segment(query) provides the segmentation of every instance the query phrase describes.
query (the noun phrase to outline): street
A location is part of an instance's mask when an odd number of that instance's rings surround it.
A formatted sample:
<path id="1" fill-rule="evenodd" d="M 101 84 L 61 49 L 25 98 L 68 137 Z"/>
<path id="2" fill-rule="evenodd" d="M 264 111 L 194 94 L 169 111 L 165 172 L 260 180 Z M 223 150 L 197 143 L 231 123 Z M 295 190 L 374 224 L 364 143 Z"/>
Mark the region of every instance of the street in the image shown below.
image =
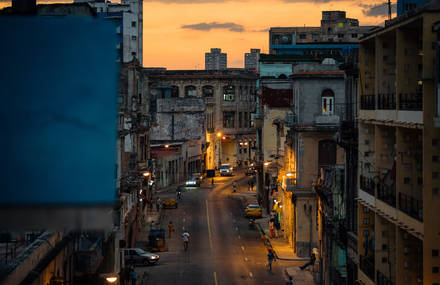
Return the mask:
<path id="1" fill-rule="evenodd" d="M 244 206 L 238 195 L 232 193 L 232 181 L 237 180 L 240 185 L 245 179 L 242 173 L 231 177 L 216 177 L 214 187 L 211 186 L 210 179 L 206 179 L 200 188 L 187 188 L 183 194 L 178 209 L 165 209 L 161 227 L 165 229 L 168 237 L 168 222 L 173 221 L 175 231 L 171 238 L 167 239 L 168 251 L 159 253 L 161 258 L 157 265 L 137 268 L 138 277 L 138 284 L 284 284 L 285 277 L 283 269 L 287 262 L 291 266 L 293 262 L 278 261 L 273 264 L 273 273 L 266 268 L 267 258 L 267 251 L 256 228 L 249 229 L 248 219 L 243 216 Z M 188 251 L 184 251 L 181 237 L 183 228 L 187 229 L 191 236 Z M 175 192 L 163 193 L 161 197 L 175 197 Z M 142 281 L 144 275 L 147 280 Z"/>

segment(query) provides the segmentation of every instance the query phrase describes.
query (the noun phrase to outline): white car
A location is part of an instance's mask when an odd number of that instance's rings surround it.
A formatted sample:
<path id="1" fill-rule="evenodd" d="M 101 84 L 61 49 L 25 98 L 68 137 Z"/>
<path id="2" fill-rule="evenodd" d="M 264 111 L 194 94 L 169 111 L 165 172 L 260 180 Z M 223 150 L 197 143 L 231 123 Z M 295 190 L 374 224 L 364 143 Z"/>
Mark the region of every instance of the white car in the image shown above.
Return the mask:
<path id="1" fill-rule="evenodd" d="M 159 255 L 152 253 L 147 252 L 140 248 L 128 248 L 124 250 L 124 254 L 125 262 L 128 264 L 143 264 L 147 265 L 147 264 L 151 265 L 159 261 Z"/>
<path id="2" fill-rule="evenodd" d="M 194 175 L 190 177 L 185 183 L 186 186 L 189 187 L 199 187 L 201 183 L 201 181 L 200 176 L 196 175 Z"/>
<path id="3" fill-rule="evenodd" d="M 222 164 L 220 167 L 220 175 L 223 176 L 232 176 L 233 174 L 233 169 L 232 165 L 228 164 Z"/>

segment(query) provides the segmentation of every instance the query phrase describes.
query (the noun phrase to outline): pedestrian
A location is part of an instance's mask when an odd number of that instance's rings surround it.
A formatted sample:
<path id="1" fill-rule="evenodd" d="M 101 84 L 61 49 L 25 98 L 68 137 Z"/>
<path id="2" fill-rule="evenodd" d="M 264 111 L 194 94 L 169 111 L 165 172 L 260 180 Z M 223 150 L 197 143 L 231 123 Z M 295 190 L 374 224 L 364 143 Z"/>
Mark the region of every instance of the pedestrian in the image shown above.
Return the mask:
<path id="1" fill-rule="evenodd" d="M 132 285 L 136 285 L 136 272 L 134 266 L 133 266 L 130 271 L 130 277 Z"/>
<path id="2" fill-rule="evenodd" d="M 171 239 L 171 235 L 174 230 L 173 224 L 172 221 L 170 221 L 168 226 L 169 230 L 169 236 Z"/>
<path id="3" fill-rule="evenodd" d="M 236 192 L 237 190 L 237 184 L 234 180 L 233 185 L 233 192 Z"/>
<path id="4" fill-rule="evenodd" d="M 183 243 L 185 252 L 186 250 L 187 252 L 189 241 L 190 235 L 184 228 L 184 231 L 182 235 Z"/>
<path id="5" fill-rule="evenodd" d="M 315 263 L 316 259 L 316 251 L 318 251 L 314 248 L 312 251 L 310 258 L 310 261 L 305 264 L 301 266 L 300 267 L 301 270 L 303 270 L 309 266 L 312 265 L 312 267 Z"/>
<path id="6" fill-rule="evenodd" d="M 272 249 L 269 249 L 268 252 L 267 257 L 268 259 L 268 263 L 269 271 L 272 271 L 272 262 L 275 261 L 275 256 Z"/>
<path id="7" fill-rule="evenodd" d="M 156 222 L 152 221 L 150 226 L 150 230 L 153 231 L 156 229 L 155 224 L 155 223 Z"/>
<path id="8" fill-rule="evenodd" d="M 254 183 L 253 177 L 250 182 L 251 182 L 251 191 L 253 191 Z"/>
<path id="9" fill-rule="evenodd" d="M 214 186 L 214 178 L 212 178 L 211 183 L 212 186 Z"/>
<path id="10" fill-rule="evenodd" d="M 159 212 L 161 200 L 159 196 L 156 200 L 156 208 L 157 212 Z"/>
<path id="11" fill-rule="evenodd" d="M 293 281 L 291 276 L 288 276 L 288 280 L 286 281 L 286 285 L 293 285 Z"/>

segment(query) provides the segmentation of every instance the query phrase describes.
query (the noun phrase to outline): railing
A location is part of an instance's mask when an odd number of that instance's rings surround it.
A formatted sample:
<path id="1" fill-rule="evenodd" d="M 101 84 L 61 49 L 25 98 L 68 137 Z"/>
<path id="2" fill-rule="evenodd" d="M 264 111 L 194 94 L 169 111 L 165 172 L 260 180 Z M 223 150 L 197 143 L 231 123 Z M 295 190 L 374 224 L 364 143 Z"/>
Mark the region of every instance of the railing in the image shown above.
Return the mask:
<path id="1" fill-rule="evenodd" d="M 362 190 L 374 196 L 375 194 L 375 185 L 373 179 L 366 177 L 362 175 L 360 177 L 360 186 L 361 190 Z"/>
<path id="2" fill-rule="evenodd" d="M 377 185 L 377 198 L 381 200 L 391 206 L 395 208 L 396 206 L 396 189 L 395 184 L 390 185 L 382 184 L 382 183 Z"/>
<path id="3" fill-rule="evenodd" d="M 422 93 L 400 93 L 399 96 L 399 110 L 420 111 L 422 110 L 423 100 L 422 101 L 423 95 Z"/>
<path id="4" fill-rule="evenodd" d="M 379 285 L 394 285 L 394 282 L 393 282 L 386 276 L 381 272 L 378 269 L 376 272 L 376 284 Z"/>
<path id="5" fill-rule="evenodd" d="M 361 98 L 360 109 L 365 110 L 375 110 L 375 96 L 374 94 L 372 95 L 361 95 Z"/>
<path id="6" fill-rule="evenodd" d="M 383 110 L 395 110 L 396 108 L 396 94 L 394 93 L 390 93 L 386 94 L 378 94 L 378 109 Z"/>
<path id="7" fill-rule="evenodd" d="M 400 192 L 398 198 L 399 196 L 399 209 L 403 212 L 416 219 L 420 221 L 423 221 L 423 204 L 421 200 L 418 200 L 413 197 L 412 197 Z"/>
<path id="8" fill-rule="evenodd" d="M 360 256 L 359 262 L 360 266 L 360 269 L 373 281 L 374 281 L 375 273 L 374 254 L 373 256 Z"/>

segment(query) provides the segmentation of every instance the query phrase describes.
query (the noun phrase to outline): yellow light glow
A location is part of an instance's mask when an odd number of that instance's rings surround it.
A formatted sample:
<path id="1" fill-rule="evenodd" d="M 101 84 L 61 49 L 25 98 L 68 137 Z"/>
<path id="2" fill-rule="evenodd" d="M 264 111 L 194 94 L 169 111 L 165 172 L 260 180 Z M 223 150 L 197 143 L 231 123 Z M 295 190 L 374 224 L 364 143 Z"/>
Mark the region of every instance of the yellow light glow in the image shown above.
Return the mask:
<path id="1" fill-rule="evenodd" d="M 165 148 L 169 148 L 169 145 L 167 144 L 166 143 Z"/>
<path id="2" fill-rule="evenodd" d="M 142 175 L 146 177 L 150 175 L 150 173 L 148 172 L 143 172 L 143 174 Z"/>
<path id="3" fill-rule="evenodd" d="M 110 277 L 106 277 L 106 281 L 109 283 L 115 283 L 118 279 L 118 277 L 114 276 L 108 276 Z"/>
<path id="4" fill-rule="evenodd" d="M 239 143 L 242 147 L 243 143 L 242 142 Z"/>
<path id="5" fill-rule="evenodd" d="M 264 165 L 267 166 L 271 163 L 269 162 L 265 162 Z"/>
<path id="6" fill-rule="evenodd" d="M 221 138 L 224 140 L 227 138 L 224 136 Z"/>
<path id="7" fill-rule="evenodd" d="M 222 135 L 222 133 L 221 132 L 217 132 L 217 137 L 221 137 Z"/>
<path id="8" fill-rule="evenodd" d="M 247 146 L 248 144 L 248 142 L 245 142 L 244 145 Z"/>

